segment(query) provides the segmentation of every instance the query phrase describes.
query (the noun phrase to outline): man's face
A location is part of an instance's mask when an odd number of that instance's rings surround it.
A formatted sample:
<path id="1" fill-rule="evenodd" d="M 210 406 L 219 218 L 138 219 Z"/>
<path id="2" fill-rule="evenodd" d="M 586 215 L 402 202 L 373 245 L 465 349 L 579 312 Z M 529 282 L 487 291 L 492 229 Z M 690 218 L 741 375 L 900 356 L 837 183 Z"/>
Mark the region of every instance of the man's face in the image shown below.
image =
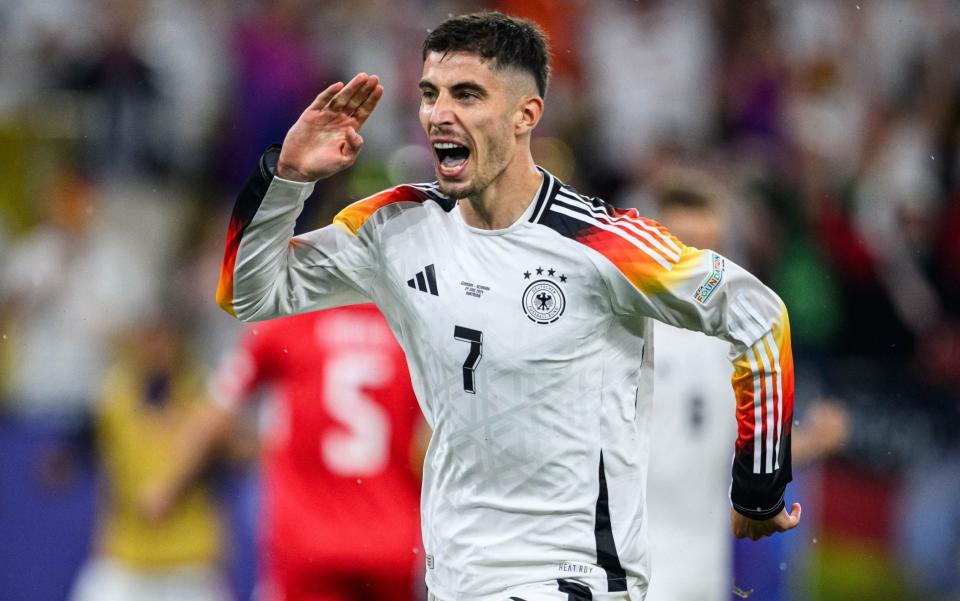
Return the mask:
<path id="1" fill-rule="evenodd" d="M 673 206 L 661 210 L 660 221 L 670 232 L 686 245 L 701 249 L 710 249 L 717 250 L 722 243 L 723 233 L 723 222 L 720 216 L 714 211 L 708 208 Z"/>
<path id="2" fill-rule="evenodd" d="M 511 69 L 494 70 L 476 54 L 457 52 L 445 54 L 430 52 L 425 60 L 420 85 L 421 93 L 420 120 L 433 150 L 436 171 L 441 191 L 452 198 L 463 198 L 478 195 L 502 173 L 513 157 L 517 143 L 515 132 L 516 121 L 522 97 L 527 92 L 524 74 Z"/>

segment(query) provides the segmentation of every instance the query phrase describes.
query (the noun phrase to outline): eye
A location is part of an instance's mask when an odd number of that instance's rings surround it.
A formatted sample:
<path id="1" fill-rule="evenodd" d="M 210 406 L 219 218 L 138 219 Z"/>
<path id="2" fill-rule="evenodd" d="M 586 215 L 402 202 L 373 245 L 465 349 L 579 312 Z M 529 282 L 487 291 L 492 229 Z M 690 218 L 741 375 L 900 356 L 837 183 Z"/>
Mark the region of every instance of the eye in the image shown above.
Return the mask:
<path id="1" fill-rule="evenodd" d="M 436 97 L 436 93 L 432 90 L 427 89 L 423 89 L 421 92 L 421 97 L 422 101 L 428 102 L 432 102 Z"/>
<path id="2" fill-rule="evenodd" d="M 472 101 L 479 100 L 480 96 L 474 92 L 466 91 L 462 91 L 457 96 L 458 100 Z"/>

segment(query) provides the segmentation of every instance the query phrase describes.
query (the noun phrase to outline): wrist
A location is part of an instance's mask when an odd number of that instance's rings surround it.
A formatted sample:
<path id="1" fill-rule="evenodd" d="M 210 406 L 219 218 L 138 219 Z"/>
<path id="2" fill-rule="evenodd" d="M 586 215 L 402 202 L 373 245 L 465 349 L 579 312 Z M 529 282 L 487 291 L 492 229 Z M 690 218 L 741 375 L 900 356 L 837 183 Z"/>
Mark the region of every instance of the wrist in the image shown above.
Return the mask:
<path id="1" fill-rule="evenodd" d="M 285 180 L 301 183 L 308 183 L 319 179 L 307 176 L 296 169 L 286 164 L 282 160 L 277 163 L 275 174 L 278 177 Z"/>

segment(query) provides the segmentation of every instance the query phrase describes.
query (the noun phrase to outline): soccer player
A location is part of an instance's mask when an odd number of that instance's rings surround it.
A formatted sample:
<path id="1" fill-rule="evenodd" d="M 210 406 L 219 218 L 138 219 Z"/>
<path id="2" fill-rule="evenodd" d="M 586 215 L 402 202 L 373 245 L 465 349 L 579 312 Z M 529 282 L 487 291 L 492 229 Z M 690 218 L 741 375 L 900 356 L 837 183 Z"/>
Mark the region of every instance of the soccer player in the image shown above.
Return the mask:
<path id="1" fill-rule="evenodd" d="M 427 587 L 436 600 L 643 599 L 649 578 L 644 500 L 653 363 L 652 321 L 658 320 L 721 337 L 731 344 L 739 430 L 733 469 L 731 524 L 736 536 L 758 538 L 797 526 L 801 507 L 785 508 L 784 492 L 789 476 L 793 383 L 788 320 L 782 301 L 750 274 L 715 252 L 687 247 L 656 223 L 582 195 L 534 164 L 530 138 L 543 113 L 549 55 L 541 31 L 529 22 L 490 12 L 450 18 L 429 33 L 424 43 L 419 118 L 435 155 L 436 183 L 400 185 L 348 206 L 325 228 L 292 238 L 294 223 L 315 182 L 351 166 L 364 144 L 359 132 L 383 93 L 377 77 L 363 74 L 324 89 L 290 129 L 281 148 L 269 148 L 238 198 L 230 227 L 217 298 L 224 309 L 246 322 L 371 300 L 380 307 L 406 353 L 415 391 L 433 434 L 426 456 L 421 504 Z"/>
<path id="2" fill-rule="evenodd" d="M 262 597 L 265 601 L 361 601 L 365 599 L 414 600 L 418 576 L 422 573 L 422 553 L 419 539 L 420 429 L 422 422 L 402 352 L 379 310 L 367 304 L 279 319 L 250 328 L 213 377 L 210 391 L 213 402 L 190 426 L 189 446 L 182 447 L 168 478 L 142 501 L 147 515 L 162 517 L 189 486 L 233 428 L 241 404 L 262 387 L 272 388 L 274 420 L 265 441 Z"/>
<path id="3" fill-rule="evenodd" d="M 722 601 L 732 598 L 732 541 L 724 528 L 723 501 L 729 490 L 729 481 L 722 473 L 730 461 L 730 442 L 737 437 L 737 425 L 728 409 L 735 400 L 728 385 L 732 369 L 727 357 L 731 346 L 725 341 L 657 322 L 654 326 L 656 345 L 655 388 L 651 418 L 652 440 L 648 485 L 649 534 L 653 573 L 647 601 Z M 699 170 L 669 169 L 654 187 L 659 220 L 672 232 L 690 244 L 704 248 L 719 248 L 728 225 L 721 186 Z M 835 404 L 817 400 L 805 413 L 803 428 L 796 427 L 791 433 L 791 457 L 794 467 L 815 461 L 835 451 L 845 441 L 849 423 L 846 413 Z M 688 369 L 691 364 L 698 366 L 694 373 Z"/>
<path id="4" fill-rule="evenodd" d="M 204 379 L 187 352 L 184 332 L 178 319 L 165 313 L 149 320 L 128 334 L 130 342 L 105 374 L 101 395 L 96 408 L 94 429 L 97 455 L 102 465 L 103 500 L 95 535 L 94 554 L 80 572 L 70 597 L 71 601 L 167 601 L 184 598 L 199 601 L 226 601 L 231 598 L 218 568 L 221 552 L 220 525 L 212 492 L 206 482 L 193 481 L 167 509 L 162 519 L 148 520 L 138 509 L 139 495 L 166 478 L 177 449 L 191 422 L 203 406 Z"/>

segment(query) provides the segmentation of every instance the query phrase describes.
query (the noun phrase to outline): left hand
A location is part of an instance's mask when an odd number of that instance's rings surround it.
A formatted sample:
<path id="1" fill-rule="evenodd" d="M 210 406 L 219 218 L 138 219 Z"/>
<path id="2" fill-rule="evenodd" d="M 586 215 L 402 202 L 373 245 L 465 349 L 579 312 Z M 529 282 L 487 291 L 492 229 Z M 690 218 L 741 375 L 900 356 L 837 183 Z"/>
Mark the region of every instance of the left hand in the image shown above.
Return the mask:
<path id="1" fill-rule="evenodd" d="M 786 507 L 776 516 L 763 520 L 756 520 L 745 516 L 731 509 L 731 525 L 733 533 L 737 538 L 748 538 L 755 540 L 772 535 L 778 532 L 783 532 L 794 528 L 799 524 L 801 515 L 801 505 L 795 502 L 791 507 L 791 512 L 787 514 Z"/>

